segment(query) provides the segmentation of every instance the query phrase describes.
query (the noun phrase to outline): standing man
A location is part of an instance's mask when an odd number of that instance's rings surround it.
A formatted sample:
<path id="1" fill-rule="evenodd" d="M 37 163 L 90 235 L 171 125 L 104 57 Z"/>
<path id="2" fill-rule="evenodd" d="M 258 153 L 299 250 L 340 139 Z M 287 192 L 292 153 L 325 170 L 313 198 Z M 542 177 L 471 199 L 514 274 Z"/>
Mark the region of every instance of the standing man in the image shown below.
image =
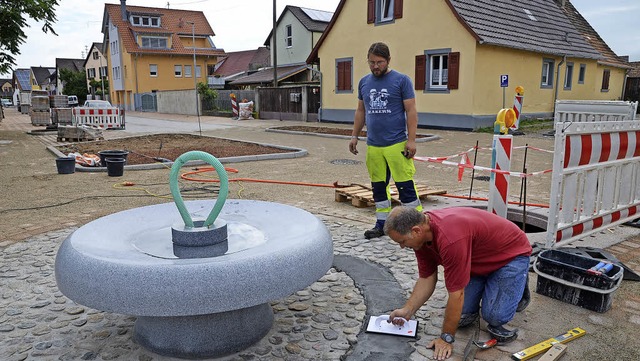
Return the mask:
<path id="1" fill-rule="evenodd" d="M 409 77 L 396 71 L 389 69 L 390 53 L 388 46 L 383 43 L 375 43 L 370 46 L 367 57 L 371 73 L 361 79 L 358 86 L 358 105 L 355 114 L 354 125 L 349 148 L 350 152 L 357 155 L 358 136 L 366 123 L 367 131 L 367 145 L 366 164 L 372 184 L 373 197 L 376 205 L 376 222 L 374 227 L 365 232 L 365 238 L 369 239 L 383 236 L 385 221 L 391 210 L 391 199 L 389 189 L 390 178 L 393 177 L 398 190 L 400 199 L 403 205 L 413 207 L 420 211 L 422 207 L 413 179 L 415 167 L 412 159 L 416 152 L 415 142 L 418 122 L 413 86 Z"/>
<path id="2" fill-rule="evenodd" d="M 451 356 L 457 328 L 467 326 L 476 321 L 482 302 L 482 318 L 488 323 L 487 331 L 502 344 L 517 339 L 517 330 L 508 330 L 503 325 L 512 320 L 516 312 L 525 309 L 529 302 L 527 280 L 529 261 L 532 249 L 525 233 L 508 220 L 481 209 L 465 207 L 456 207 L 434 210 L 423 213 L 408 207 L 396 207 L 389 216 L 384 231 L 403 248 L 413 248 L 417 259 L 419 278 L 410 297 L 402 308 L 394 310 L 390 315 L 390 321 L 399 324 L 404 323 L 401 318 L 410 319 L 415 313 L 433 294 L 437 280 L 437 266 L 442 265 L 444 269 L 444 278 L 448 296 L 441 336 L 430 343 L 429 347 L 434 347 L 434 359 L 443 360 Z"/>

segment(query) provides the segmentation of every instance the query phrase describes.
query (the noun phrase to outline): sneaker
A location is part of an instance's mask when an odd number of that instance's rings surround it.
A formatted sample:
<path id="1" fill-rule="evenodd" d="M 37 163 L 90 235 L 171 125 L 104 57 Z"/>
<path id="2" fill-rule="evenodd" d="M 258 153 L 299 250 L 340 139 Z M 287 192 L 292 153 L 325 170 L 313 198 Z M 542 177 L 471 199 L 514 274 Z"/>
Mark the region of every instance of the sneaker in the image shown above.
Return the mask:
<path id="1" fill-rule="evenodd" d="M 458 328 L 463 328 L 469 326 L 474 323 L 475 323 L 478 318 L 479 314 L 476 312 L 477 313 L 472 313 L 462 314 L 459 323 Z"/>
<path id="2" fill-rule="evenodd" d="M 516 312 L 520 312 L 526 309 L 530 302 L 531 298 L 529 287 L 527 282 L 524 290 L 523 295 L 517 306 L 516 311 Z"/>
<path id="3" fill-rule="evenodd" d="M 517 339 L 518 335 L 518 329 L 510 330 L 507 329 L 501 325 L 499 326 L 494 326 L 488 325 L 487 330 L 491 335 L 494 338 L 499 342 L 503 344 L 511 342 Z"/>
<path id="4" fill-rule="evenodd" d="M 364 235 L 366 239 L 378 238 L 384 236 L 384 233 L 382 229 L 375 227 L 366 231 L 365 231 Z"/>

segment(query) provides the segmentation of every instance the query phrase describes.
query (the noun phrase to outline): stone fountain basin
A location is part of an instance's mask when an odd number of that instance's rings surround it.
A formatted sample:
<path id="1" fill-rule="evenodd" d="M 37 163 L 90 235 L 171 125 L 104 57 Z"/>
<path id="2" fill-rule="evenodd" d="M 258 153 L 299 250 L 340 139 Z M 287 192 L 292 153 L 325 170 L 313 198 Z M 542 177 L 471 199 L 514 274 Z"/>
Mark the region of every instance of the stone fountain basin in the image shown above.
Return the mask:
<path id="1" fill-rule="evenodd" d="M 215 257 L 182 259 L 160 256 L 142 251 L 135 244 L 140 237 L 157 237 L 159 245 L 167 242 L 158 230 L 168 229 L 170 245 L 170 227 L 182 221 L 174 202 L 127 210 L 100 218 L 83 226 L 74 232 L 63 242 L 56 257 L 55 274 L 58 287 L 64 295 L 80 304 L 104 311 L 131 315 L 159 317 L 205 315 L 243 309 L 285 297 L 312 284 L 324 275 L 331 267 L 333 256 L 332 238 L 324 224 L 315 216 L 298 208 L 275 203 L 247 200 L 227 200 L 218 218 L 251 226 L 260 231 L 264 237 L 264 242 L 252 247 Z M 184 202 L 191 215 L 205 217 L 213 207 L 215 200 Z"/>

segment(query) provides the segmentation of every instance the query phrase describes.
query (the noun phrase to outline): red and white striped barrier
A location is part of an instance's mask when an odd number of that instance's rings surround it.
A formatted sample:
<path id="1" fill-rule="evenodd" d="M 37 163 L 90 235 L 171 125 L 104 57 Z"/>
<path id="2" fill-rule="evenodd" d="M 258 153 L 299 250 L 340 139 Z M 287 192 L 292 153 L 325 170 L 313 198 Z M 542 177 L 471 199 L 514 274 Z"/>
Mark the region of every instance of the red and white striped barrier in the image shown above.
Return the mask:
<path id="1" fill-rule="evenodd" d="M 231 96 L 231 101 L 233 116 L 234 119 L 238 119 L 239 117 L 239 109 L 236 97 L 235 96 Z"/>
<path id="2" fill-rule="evenodd" d="M 76 108 L 72 108 L 73 124 L 78 125 L 94 125 L 106 129 L 125 129 L 124 111 L 116 107 L 106 108 L 74 107 Z"/>
<path id="3" fill-rule="evenodd" d="M 601 230 L 637 218 L 640 205 L 640 123 L 633 120 L 614 120 L 600 112 L 584 113 L 585 105 L 581 105 L 580 111 L 574 112 L 557 111 L 555 115 L 556 128 L 554 148 L 558 150 L 554 156 L 546 244 L 549 248 L 567 244 Z M 579 115 L 585 119 L 595 119 L 591 121 L 574 121 L 564 122 L 563 119 L 575 119 Z"/>
<path id="4" fill-rule="evenodd" d="M 509 186 L 509 178 L 506 174 L 492 172 L 490 179 L 488 203 L 487 210 L 504 218 L 507 217 L 508 198 Z M 513 137 L 510 135 L 494 135 L 493 140 L 492 165 L 492 169 L 510 171 Z"/>

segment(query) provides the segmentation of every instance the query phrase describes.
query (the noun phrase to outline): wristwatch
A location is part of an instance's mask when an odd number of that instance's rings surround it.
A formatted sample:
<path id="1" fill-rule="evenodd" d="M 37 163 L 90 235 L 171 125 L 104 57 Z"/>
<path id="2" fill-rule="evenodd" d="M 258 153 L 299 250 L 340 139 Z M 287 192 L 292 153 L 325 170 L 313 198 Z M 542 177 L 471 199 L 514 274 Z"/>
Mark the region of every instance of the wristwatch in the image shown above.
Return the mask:
<path id="1" fill-rule="evenodd" d="M 450 344 L 451 344 L 455 342 L 455 340 L 454 336 L 448 333 L 442 333 L 440 336 L 441 339 Z"/>

